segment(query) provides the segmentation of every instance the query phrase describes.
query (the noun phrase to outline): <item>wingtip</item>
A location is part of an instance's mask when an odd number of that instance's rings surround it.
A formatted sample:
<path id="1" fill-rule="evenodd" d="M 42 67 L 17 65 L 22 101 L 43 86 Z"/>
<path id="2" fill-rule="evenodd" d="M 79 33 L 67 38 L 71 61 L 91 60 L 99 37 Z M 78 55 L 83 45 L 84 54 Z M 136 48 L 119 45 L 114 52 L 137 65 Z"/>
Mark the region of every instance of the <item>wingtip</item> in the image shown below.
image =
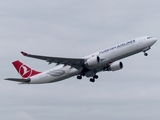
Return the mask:
<path id="1" fill-rule="evenodd" d="M 21 51 L 21 54 L 25 56 L 29 55 L 28 54 L 28 53 Z"/>

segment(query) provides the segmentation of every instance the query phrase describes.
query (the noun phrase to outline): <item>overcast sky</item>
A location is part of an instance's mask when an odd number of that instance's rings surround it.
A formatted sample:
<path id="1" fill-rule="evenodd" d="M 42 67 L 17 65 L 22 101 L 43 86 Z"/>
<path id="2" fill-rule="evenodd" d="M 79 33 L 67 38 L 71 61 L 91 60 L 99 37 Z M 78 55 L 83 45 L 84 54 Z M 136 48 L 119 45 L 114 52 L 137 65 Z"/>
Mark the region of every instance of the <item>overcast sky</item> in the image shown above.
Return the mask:
<path id="1" fill-rule="evenodd" d="M 160 18 L 159 9 L 160 1 L 158 0 L 81 0 L 79 1 L 73 0 L 5 0 L 0 0 L 0 52 L 1 60 L 0 64 L 1 68 L 0 72 L 1 76 L 0 89 L 0 119 L 5 120 L 13 119 L 14 120 L 50 120 L 107 120 L 152 120 L 150 119 L 159 120 L 160 118 L 160 82 L 159 65 L 160 67 L 159 41 L 154 45 L 150 51 L 148 51 L 149 55 L 146 57 L 141 53 L 122 60 L 124 67 L 122 70 L 114 72 L 105 72 L 99 73 L 99 79 L 94 83 L 90 83 L 88 78 L 84 78 L 80 81 L 73 77 L 63 81 L 51 84 L 37 85 L 18 85 L 17 83 L 3 80 L 4 78 L 11 77 L 20 77 L 12 65 L 11 62 L 18 59 L 33 68 L 42 71 L 52 68 L 54 64 L 49 65 L 43 61 L 27 58 L 21 55 L 20 52 L 22 50 L 30 53 L 46 55 L 62 57 L 82 57 L 92 53 L 111 46 L 131 39 L 137 37 L 149 35 L 153 36 L 159 39 L 160 35 L 159 29 L 160 27 Z"/>

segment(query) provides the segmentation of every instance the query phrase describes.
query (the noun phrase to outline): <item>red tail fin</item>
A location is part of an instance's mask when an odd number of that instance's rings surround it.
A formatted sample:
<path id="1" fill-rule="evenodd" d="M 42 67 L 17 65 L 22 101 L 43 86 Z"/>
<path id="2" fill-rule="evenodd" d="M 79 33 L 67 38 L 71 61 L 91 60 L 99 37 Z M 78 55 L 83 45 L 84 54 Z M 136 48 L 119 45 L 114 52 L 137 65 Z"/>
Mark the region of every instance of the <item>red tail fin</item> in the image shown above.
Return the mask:
<path id="1" fill-rule="evenodd" d="M 13 62 L 12 63 L 18 72 L 22 77 L 23 78 L 28 78 L 35 75 L 40 73 L 40 72 L 33 70 L 19 61 L 18 60 Z"/>

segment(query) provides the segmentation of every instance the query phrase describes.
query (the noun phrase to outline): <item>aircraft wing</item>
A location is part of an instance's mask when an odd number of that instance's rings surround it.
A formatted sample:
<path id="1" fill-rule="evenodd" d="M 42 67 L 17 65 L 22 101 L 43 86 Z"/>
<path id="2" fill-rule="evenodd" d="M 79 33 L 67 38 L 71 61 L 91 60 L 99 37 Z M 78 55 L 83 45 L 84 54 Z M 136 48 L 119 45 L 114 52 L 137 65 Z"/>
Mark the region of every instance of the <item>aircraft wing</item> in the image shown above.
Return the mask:
<path id="1" fill-rule="evenodd" d="M 56 65 L 61 64 L 68 65 L 75 68 L 78 68 L 84 65 L 85 59 L 81 58 L 67 58 L 55 57 L 45 56 L 37 55 L 29 54 L 25 52 L 21 52 L 24 56 L 38 59 L 42 60 L 46 60 L 45 61 L 50 63 L 48 64 L 54 63 L 58 64 Z"/>

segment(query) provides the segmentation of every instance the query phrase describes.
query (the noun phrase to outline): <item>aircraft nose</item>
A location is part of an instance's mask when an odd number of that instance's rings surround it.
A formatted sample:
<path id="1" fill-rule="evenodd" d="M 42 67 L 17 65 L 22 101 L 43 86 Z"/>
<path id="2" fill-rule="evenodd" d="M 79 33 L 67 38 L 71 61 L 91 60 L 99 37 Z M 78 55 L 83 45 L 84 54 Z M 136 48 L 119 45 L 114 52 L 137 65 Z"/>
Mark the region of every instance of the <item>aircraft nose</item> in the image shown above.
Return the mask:
<path id="1" fill-rule="evenodd" d="M 153 44 L 157 42 L 157 38 L 152 38 L 152 40 Z"/>
<path id="2" fill-rule="evenodd" d="M 153 38 L 153 41 L 154 43 L 157 42 L 157 38 Z"/>
<path id="3" fill-rule="evenodd" d="M 154 45 L 157 40 L 157 38 L 153 37 L 149 37 L 148 36 L 146 44 L 147 43 L 150 47 L 151 45 L 152 47 L 153 43 Z"/>

